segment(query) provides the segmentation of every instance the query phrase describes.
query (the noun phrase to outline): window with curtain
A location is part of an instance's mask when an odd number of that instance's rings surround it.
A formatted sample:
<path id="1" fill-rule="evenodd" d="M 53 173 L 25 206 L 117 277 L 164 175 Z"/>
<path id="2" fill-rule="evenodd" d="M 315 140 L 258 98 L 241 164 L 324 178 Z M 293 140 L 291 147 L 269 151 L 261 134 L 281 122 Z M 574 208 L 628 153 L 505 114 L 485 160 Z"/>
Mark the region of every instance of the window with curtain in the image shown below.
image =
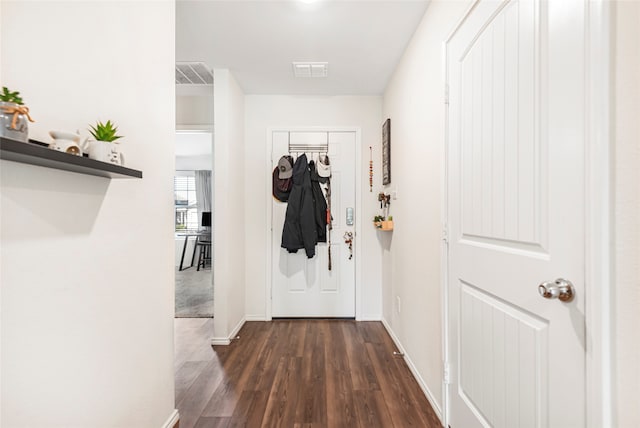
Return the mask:
<path id="1" fill-rule="evenodd" d="M 211 212 L 211 170 L 194 170 L 197 204 L 198 210 L 197 215 L 199 219 L 202 219 L 202 212 Z"/>
<path id="2" fill-rule="evenodd" d="M 199 227 L 198 205 L 197 200 L 195 171 L 177 171 L 174 180 L 174 194 L 175 216 L 175 232 L 190 232 L 197 231 Z"/>

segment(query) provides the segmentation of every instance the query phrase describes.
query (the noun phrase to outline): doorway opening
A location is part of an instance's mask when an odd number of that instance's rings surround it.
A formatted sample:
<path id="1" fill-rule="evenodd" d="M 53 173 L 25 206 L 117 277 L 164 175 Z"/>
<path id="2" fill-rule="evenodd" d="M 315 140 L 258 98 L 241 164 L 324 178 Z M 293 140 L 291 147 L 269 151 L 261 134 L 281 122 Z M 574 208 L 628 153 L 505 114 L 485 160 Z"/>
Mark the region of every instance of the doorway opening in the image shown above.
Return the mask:
<path id="1" fill-rule="evenodd" d="M 212 259 L 212 133 L 207 131 L 176 131 L 176 168 L 174 182 L 175 250 L 175 318 L 213 318 L 214 300 Z"/>

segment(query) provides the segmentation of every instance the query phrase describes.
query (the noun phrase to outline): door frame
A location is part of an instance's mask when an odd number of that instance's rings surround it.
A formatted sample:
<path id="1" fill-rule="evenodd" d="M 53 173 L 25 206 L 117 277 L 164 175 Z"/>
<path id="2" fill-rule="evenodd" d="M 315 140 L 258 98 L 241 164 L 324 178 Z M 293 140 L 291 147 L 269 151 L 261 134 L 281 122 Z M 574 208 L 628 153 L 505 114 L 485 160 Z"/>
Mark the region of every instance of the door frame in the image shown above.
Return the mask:
<path id="1" fill-rule="evenodd" d="M 611 15 L 612 5 L 606 0 L 585 0 L 585 73 L 585 114 L 586 118 L 585 167 L 585 303 L 586 343 L 585 360 L 586 368 L 585 415 L 588 428 L 611 427 L 613 422 L 612 412 L 612 311 L 611 307 L 612 281 L 612 254 L 610 246 L 612 235 L 611 211 L 612 207 L 612 159 L 613 141 L 610 121 L 611 111 Z M 445 121 L 445 139 L 442 153 L 443 171 L 441 210 L 443 228 L 441 252 L 442 262 L 442 338 L 444 370 L 443 377 L 443 412 L 444 426 L 449 426 L 450 416 L 450 391 L 448 379 L 450 349 L 449 322 L 449 276 L 448 226 L 449 220 L 448 206 L 449 170 L 449 109 L 448 98 L 449 74 L 447 45 L 480 1 L 474 0 L 443 43 L 443 74 Z"/>
<path id="2" fill-rule="evenodd" d="M 267 128 L 266 160 L 264 178 L 266 195 L 272 195 L 272 168 L 273 164 L 272 153 L 273 141 L 272 136 L 274 132 L 326 132 L 330 133 L 343 132 L 353 132 L 355 136 L 355 213 L 354 217 L 355 223 L 354 243 L 355 283 L 355 315 L 356 321 L 362 320 L 362 292 L 361 288 L 362 264 L 358 262 L 361 257 L 361 248 L 358 237 L 362 237 L 362 188 L 362 180 L 361 176 L 362 166 L 361 127 L 331 126 L 293 126 L 285 127 L 271 127 Z M 272 321 L 272 288 L 273 284 L 272 265 L 273 256 L 272 249 L 272 201 L 269 196 L 267 209 L 266 248 L 266 267 L 267 277 L 265 283 L 265 321 Z"/>

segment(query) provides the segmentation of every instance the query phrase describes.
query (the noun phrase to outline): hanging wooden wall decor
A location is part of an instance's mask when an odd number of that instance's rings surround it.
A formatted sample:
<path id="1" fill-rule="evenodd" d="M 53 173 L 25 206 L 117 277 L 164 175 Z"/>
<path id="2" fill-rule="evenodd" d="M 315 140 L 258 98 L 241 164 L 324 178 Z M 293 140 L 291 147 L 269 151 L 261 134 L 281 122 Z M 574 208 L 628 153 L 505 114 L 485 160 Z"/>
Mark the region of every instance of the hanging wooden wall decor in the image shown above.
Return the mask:
<path id="1" fill-rule="evenodd" d="M 370 155 L 369 172 L 369 176 L 370 192 L 372 192 L 373 182 L 373 167 L 372 152 L 372 148 L 370 145 Z"/>
<path id="2" fill-rule="evenodd" d="M 391 183 L 391 159 L 390 136 L 391 136 L 390 129 L 390 119 L 388 118 L 384 123 L 382 129 L 382 153 L 383 185 L 387 185 Z"/>

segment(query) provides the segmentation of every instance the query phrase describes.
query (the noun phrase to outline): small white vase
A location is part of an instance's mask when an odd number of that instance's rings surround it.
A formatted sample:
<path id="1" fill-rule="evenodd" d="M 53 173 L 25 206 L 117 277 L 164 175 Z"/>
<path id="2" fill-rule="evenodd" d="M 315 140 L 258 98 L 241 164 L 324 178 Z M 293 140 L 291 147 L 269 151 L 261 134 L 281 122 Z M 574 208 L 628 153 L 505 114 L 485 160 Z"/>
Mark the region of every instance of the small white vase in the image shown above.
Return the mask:
<path id="1" fill-rule="evenodd" d="M 117 165 L 124 166 L 124 155 L 119 150 L 115 143 L 102 141 L 89 141 L 89 147 L 88 152 L 89 158 L 100 161 Z"/>

